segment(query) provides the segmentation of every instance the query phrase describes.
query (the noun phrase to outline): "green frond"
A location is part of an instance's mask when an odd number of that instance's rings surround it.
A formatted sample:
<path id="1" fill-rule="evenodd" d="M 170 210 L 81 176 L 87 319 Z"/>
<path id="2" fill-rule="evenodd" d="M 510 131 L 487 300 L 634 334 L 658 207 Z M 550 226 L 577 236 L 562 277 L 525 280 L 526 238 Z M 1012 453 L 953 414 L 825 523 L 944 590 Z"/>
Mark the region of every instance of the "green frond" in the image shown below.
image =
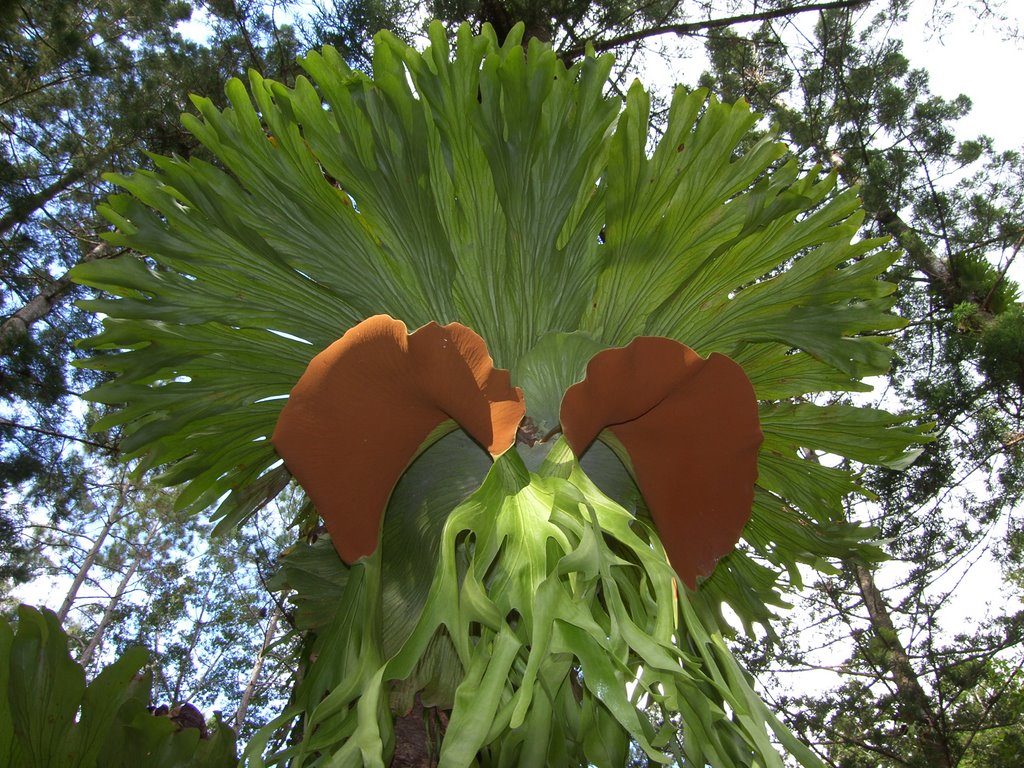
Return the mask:
<path id="1" fill-rule="evenodd" d="M 315 664 L 278 724 L 303 717 L 306 740 L 271 759 L 294 764 L 380 765 L 393 740 L 390 712 L 422 691 L 454 712 L 441 757 L 451 765 L 615 763 L 631 738 L 654 759 L 718 765 L 778 764 L 766 727 L 805 765 L 817 764 L 756 698 L 722 641 L 721 603 L 730 603 L 745 624 L 769 623 L 788 583 L 800 585 L 800 563 L 828 571 L 831 558 L 879 556 L 866 530 L 844 521 L 843 499 L 859 491 L 853 470 L 810 463 L 806 450 L 825 451 L 857 463 L 903 467 L 928 429 L 877 410 L 807 402 L 817 394 L 866 390 L 863 378 L 888 370 L 887 333 L 901 326 L 884 273 L 896 258 L 877 241 L 856 239 L 863 218 L 855 192 L 837 190 L 835 176 L 802 175 L 771 135 L 743 150 L 758 117 L 743 103 L 723 104 L 703 91 L 676 91 L 664 135 L 650 151 L 649 96 L 635 83 L 624 101 L 607 94 L 611 59 L 590 55 L 568 68 L 545 45 L 461 29 L 451 45 L 436 23 L 422 54 L 385 33 L 377 36 L 372 76 L 353 71 L 332 48 L 308 55 L 294 89 L 252 74 L 228 84 L 226 110 L 198 97 L 184 123 L 218 162 L 154 157 L 154 170 L 110 178 L 123 190 L 102 209 L 125 256 L 78 266 L 74 278 L 109 295 L 82 303 L 104 317 L 104 331 L 83 344 L 97 354 L 84 365 L 115 375 L 88 396 L 113 408 L 96 427 L 122 429 L 124 453 L 181 490 L 178 505 L 199 511 L 216 503 L 222 526 L 235 525 L 275 496 L 290 478 L 269 441 L 289 393 L 315 356 L 371 315 L 388 314 L 413 330 L 431 322 L 464 324 L 482 337 L 496 367 L 507 369 L 525 397 L 527 442 L 494 460 L 458 429 L 417 456 L 392 492 L 376 553 L 347 567 L 321 542 L 288 553 L 278 584 L 296 590 L 301 623 L 315 632 Z M 764 439 L 746 540 L 695 590 L 673 594 L 671 568 L 622 448 L 605 434 L 578 460 L 558 437 L 560 399 L 600 350 L 627 345 L 639 336 L 667 336 L 706 357 L 717 351 L 738 363 L 754 387 Z M 681 715 L 686 736 L 681 747 L 643 709 Z M 258 738 L 245 759 L 263 765 Z"/>

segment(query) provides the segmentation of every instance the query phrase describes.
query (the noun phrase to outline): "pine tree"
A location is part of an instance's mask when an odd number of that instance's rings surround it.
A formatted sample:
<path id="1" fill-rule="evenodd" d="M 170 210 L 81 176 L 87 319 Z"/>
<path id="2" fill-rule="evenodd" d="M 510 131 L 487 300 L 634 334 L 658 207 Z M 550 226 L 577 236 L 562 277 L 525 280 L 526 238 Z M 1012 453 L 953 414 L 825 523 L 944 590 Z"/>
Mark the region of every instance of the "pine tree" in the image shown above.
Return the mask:
<path id="1" fill-rule="evenodd" d="M 1019 726 L 1019 717 L 1000 703 L 1015 690 L 1012 672 L 1002 685 L 991 681 L 1024 643 L 1021 614 L 1003 612 L 997 599 L 969 628 L 949 625 L 949 605 L 966 599 L 980 603 L 988 598 L 963 594 L 957 585 L 937 587 L 940 578 L 1006 552 L 1004 537 L 1018 526 L 1010 514 L 1023 490 L 1017 436 L 1021 429 L 1020 357 L 1015 344 L 1020 314 L 1019 289 L 1006 272 L 1018 254 L 1024 229 L 1020 155 L 998 150 L 986 136 L 959 141 L 950 125 L 971 107 L 966 95 L 948 102 L 929 93 L 927 72 L 911 68 L 885 14 L 864 28 L 847 12 L 824 13 L 800 58 L 783 41 L 794 37 L 768 23 L 747 39 L 725 30 L 708 43 L 713 68 L 704 81 L 733 96 L 744 96 L 782 126 L 799 158 L 829 166 L 862 191 L 870 232 L 890 236 L 905 255 L 890 275 L 900 283 L 900 313 L 913 321 L 896 339 L 897 363 L 881 390 L 884 398 L 934 421 L 936 438 L 907 472 L 871 471 L 866 484 L 878 501 L 851 507 L 850 516 L 873 523 L 891 555 L 909 566 L 893 587 L 883 588 L 891 579 L 864 562 L 845 561 L 836 577 L 821 582 L 809 609 L 823 642 L 855 641 L 842 665 L 841 685 L 821 696 L 795 695 L 778 704 L 835 765 L 952 765 L 977 759 L 978 734 Z M 777 671 L 820 663 L 822 654 L 800 649 L 798 632 L 781 648 L 759 647 L 761 660 Z M 990 707 L 963 706 L 972 699 L 989 701 Z"/>
<path id="2" fill-rule="evenodd" d="M 204 43 L 183 39 L 176 26 L 197 10 L 188 2 L 69 2 L 47 1 L 6 4 L 0 15 L 0 239 L 0 279 L 3 287 L 0 332 L 0 432 L 3 449 L 0 489 L 17 503 L 0 507 L 0 534 L 13 545 L 0 553 L 0 579 L 20 582 L 32 576 L 31 551 L 18 541 L 28 509 L 44 509 L 55 523 L 71 514 L 87 483 L 83 448 L 115 453 L 117 435 L 88 435 L 77 396 L 99 381 L 95 375 L 68 367 L 78 356 L 73 343 L 96 330 L 88 315 L 75 310 L 70 303 L 86 294 L 67 275 L 74 264 L 115 257 L 120 251 L 101 240 L 108 225 L 95 215 L 96 205 L 112 191 L 102 173 L 147 165 L 146 151 L 190 156 L 199 146 L 180 126 L 179 115 L 191 92 L 221 98 L 224 80 L 251 67 L 286 80 L 293 76 L 298 43 L 291 28 L 274 26 L 259 4 L 211 6 L 213 35 Z"/>
<path id="3" fill-rule="evenodd" d="M 1019 670 L 1001 660 L 1021 643 L 1021 617 L 996 615 L 987 630 L 956 637 L 939 633 L 943 607 L 956 593 L 933 593 L 927 586 L 949 559 L 970 558 L 993 542 L 1010 566 L 1020 561 L 1019 530 L 1008 513 L 1020 494 L 1021 313 L 1015 287 L 1005 273 L 1021 247 L 1021 158 L 984 140 L 957 141 L 948 124 L 970 107 L 966 98 L 946 102 L 928 94 L 926 74 L 911 69 L 896 41 L 881 34 L 891 15 L 866 29 L 851 9 L 901 12 L 901 3 L 759 4 L 736 12 L 710 5 L 694 18 L 689 5 L 580 7 L 501 3 L 431 6 L 453 28 L 463 19 L 507 29 L 516 18 L 528 19 L 526 36 L 551 41 L 564 63 L 579 61 L 587 41 L 629 63 L 633 51 L 671 35 L 708 34 L 712 67 L 705 81 L 728 100 L 743 96 L 778 124 L 803 167 L 821 163 L 861 190 L 868 215 L 864 234 L 888 234 L 905 256 L 887 275 L 898 286 L 898 311 L 912 322 L 895 340 L 899 354 L 886 401 L 936 422 L 936 437 L 909 472 L 871 471 L 863 481 L 881 499 L 878 507 L 849 507 L 848 519 L 876 524 L 891 554 L 916 564 L 901 593 L 880 589 L 873 565 L 862 559 L 833 560 L 840 572 L 815 594 L 815 610 L 836 620 L 836 637 L 853 635 L 859 643 L 849 662 L 874 684 L 851 683 L 827 696 L 782 702 L 796 729 L 814 743 L 833 743 L 827 759 L 846 765 L 881 759 L 898 764 L 997 761 L 1014 754 Z M 384 26 L 411 40 L 416 9 L 381 3 L 334 3 L 291 31 L 255 2 L 209 3 L 211 38 L 203 44 L 175 38 L 172 24 L 187 12 L 187 4 L 156 4 L 120 19 L 120 6 L 101 4 L 93 18 L 98 35 L 76 38 L 78 6 L 64 3 L 32 13 L 12 7 L 5 18 L 3 52 L 12 57 L 0 117 L 20 127 L 5 145 L 2 213 L 8 322 L 2 331 L 7 409 L 2 415 L 7 487 L 18 487 L 17 505 L 0 516 L 0 534 L 15 532 L 35 505 L 53 511 L 55 526 L 71 526 L 90 496 L 89 457 L 69 444 L 111 453 L 117 436 L 86 436 L 66 412 L 73 394 L 97 380 L 89 374 L 67 372 L 68 341 L 89 332 L 85 316 L 72 314 L 65 302 L 82 294 L 63 272 L 72 264 L 119 255 L 100 240 L 91 204 L 108 191 L 97 175 L 100 168 L 149 167 L 139 149 L 213 159 L 175 119 L 188 89 L 209 97 L 220 107 L 223 78 L 249 68 L 292 85 L 294 52 L 313 41 L 335 43 L 350 66 L 369 71 L 372 59 L 365 30 Z M 153 572 L 151 586 L 168 601 L 160 610 L 132 607 L 110 623 L 113 647 L 145 634 L 166 657 L 162 693 L 226 689 L 229 675 L 190 668 L 207 636 L 197 624 L 183 630 L 157 629 L 159 612 L 197 618 L 193 578 L 175 569 Z M 785 25 L 798 13 L 822 11 L 810 52 L 798 53 Z M 5 549 L 4 577 L 28 578 L 41 551 L 24 544 Z M 265 625 L 247 639 L 253 657 L 232 663 L 239 693 L 257 676 L 251 663 L 269 634 Z M 797 666 L 807 658 L 785 638 L 768 649 L 774 664 L 790 657 Z M 293 620 L 277 603 L 225 616 L 279 616 Z M 62 40 L 47 56 L 34 55 L 30 40 Z M 50 155 L 26 153 L 17 143 L 26 136 Z M 968 478 L 983 478 L 984 491 L 964 491 Z M 618 84 L 628 77 L 628 66 L 615 72 Z M 207 560 L 230 566 L 228 554 Z M 69 117 L 53 118 L 62 102 Z M 100 521 L 93 542 L 105 541 Z M 967 172 L 955 185 L 940 181 Z M 73 82 L 92 84 L 72 94 Z"/>

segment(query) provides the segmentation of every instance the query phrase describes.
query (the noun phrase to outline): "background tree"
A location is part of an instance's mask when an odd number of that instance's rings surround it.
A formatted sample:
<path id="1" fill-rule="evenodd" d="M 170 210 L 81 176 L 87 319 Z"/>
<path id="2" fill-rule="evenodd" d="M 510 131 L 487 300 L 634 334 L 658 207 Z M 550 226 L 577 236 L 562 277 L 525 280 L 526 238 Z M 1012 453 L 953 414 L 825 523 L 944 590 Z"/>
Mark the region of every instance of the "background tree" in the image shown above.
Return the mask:
<path id="1" fill-rule="evenodd" d="M 224 80 L 251 67 L 289 82 L 299 46 L 291 27 L 275 23 L 269 10 L 256 3 L 114 2 L 46 2 L 5 4 L 0 21 L 0 272 L 3 286 L 3 323 L 0 327 L 0 442 L 2 449 L 0 524 L 0 584 L 6 589 L 38 577 L 63 586 L 71 578 L 59 615 L 68 622 L 75 656 L 85 663 L 102 661 L 140 641 L 160 649 L 154 694 L 171 705 L 190 699 L 205 709 L 237 707 L 265 633 L 266 615 L 276 608 L 259 581 L 259 568 L 267 573 L 269 554 L 255 555 L 254 538 L 236 537 L 228 549 L 207 551 L 197 522 L 174 514 L 170 497 L 140 486 L 109 463 L 117 456 L 117 433 L 88 434 L 85 429 L 98 415 L 84 408 L 77 396 L 98 380 L 93 374 L 68 366 L 77 356 L 73 343 L 94 330 L 88 317 L 70 305 L 85 293 L 66 274 L 73 265 L 119 254 L 99 238 L 108 227 L 95 214 L 96 206 L 111 190 L 102 173 L 148 165 L 146 151 L 191 156 L 199 146 L 180 126 L 179 115 L 192 92 L 222 98 Z M 247 702 L 248 719 L 238 718 L 236 726 L 247 732 L 266 721 L 265 702 L 281 695 L 286 667 L 270 663 L 252 683 Z M 205 40 L 185 39 L 178 26 L 194 14 L 209 22 Z M 212 570 L 209 580 L 195 576 L 196 565 Z M 227 654 L 215 650 L 217 642 L 229 643 Z M 271 648 L 269 662 L 282 658 Z"/>
<path id="2" fill-rule="evenodd" d="M 733 97 L 743 96 L 781 125 L 799 157 L 834 168 L 847 183 L 860 185 L 872 232 L 891 236 L 906 256 L 892 274 L 900 282 L 900 311 L 913 322 L 897 337 L 898 361 L 882 390 L 882 399 L 934 418 L 937 439 L 907 473 L 872 472 L 867 481 L 878 502 L 851 507 L 851 518 L 871 521 L 905 569 L 895 579 L 857 562 L 846 562 L 837 578 L 822 582 L 809 610 L 825 639 L 849 648 L 842 664 L 844 683 L 826 695 L 786 697 L 778 703 L 836 765 L 957 765 L 979 760 L 983 748 L 993 760 L 1000 750 L 978 734 L 1002 739 L 1010 755 L 1022 721 L 1012 705 L 1024 635 L 1012 588 L 964 625 L 953 605 L 965 598 L 962 582 L 971 565 L 999 560 L 1012 569 L 1017 559 L 1010 545 L 1021 522 L 1012 514 L 1022 490 L 1018 437 L 1021 427 L 1020 310 L 1018 285 L 1008 276 L 1024 236 L 1021 161 L 1018 151 L 998 151 L 986 136 L 958 141 L 951 124 L 971 107 L 966 95 L 950 101 L 929 94 L 927 72 L 912 69 L 892 31 L 893 17 L 883 13 L 866 26 L 856 26 L 856 15 L 843 11 L 822 14 L 798 59 L 785 41 L 797 37 L 785 24 L 766 23 L 747 36 L 724 30 L 708 39 L 711 68 L 704 81 Z M 821 664 L 822 654 L 802 649 L 796 628 L 781 652 L 761 649 L 775 670 Z"/>
<path id="3" fill-rule="evenodd" d="M 65 624 L 72 655 L 84 667 L 95 670 L 140 644 L 150 650 L 153 701 L 173 707 L 187 702 L 208 713 L 222 709 L 238 733 L 248 735 L 273 715 L 272 707 L 286 700 L 292 675 L 295 638 L 287 633 L 289 617 L 265 589 L 263 581 L 273 573 L 275 554 L 288 544 L 277 516 L 265 516 L 231 535 L 207 542 L 205 521 L 174 510 L 172 493 L 132 482 L 127 467 L 99 467 L 93 469 L 80 505 L 64 523 L 33 526 L 27 540 L 38 555 L 37 578 L 67 592 L 56 594 L 57 618 Z"/>
<path id="4" fill-rule="evenodd" d="M 927 596 L 927 583 L 949 563 L 968 562 L 990 544 L 1011 566 L 1019 557 L 1017 523 L 1009 512 L 1016 497 L 1019 312 L 1007 272 L 1019 246 L 1020 159 L 986 141 L 957 141 L 949 122 L 969 107 L 964 99 L 946 103 L 927 94 L 927 81 L 899 51 L 899 14 L 866 28 L 877 11 L 901 11 L 905 3 L 844 4 L 858 11 L 828 16 L 811 32 L 819 4 L 759 4 L 737 9 L 674 3 L 653 15 L 648 8 L 552 9 L 552 24 L 529 8 L 496 3 L 435 12 L 455 23 L 461 18 L 501 23 L 517 15 L 532 16 L 538 36 L 551 38 L 567 61 L 578 55 L 588 37 L 632 64 L 688 34 L 709 35 L 710 82 L 730 98 L 743 95 L 782 126 L 802 162 L 836 167 L 848 183 L 862 183 L 872 232 L 893 234 L 909 256 L 899 272 L 901 310 L 913 323 L 899 341 L 902 366 L 888 389 L 890 400 L 934 415 L 942 434 L 910 481 L 882 475 L 877 480 L 885 510 L 850 510 L 856 518 L 878 520 L 894 538 L 894 553 L 921 565 L 894 590 L 883 590 L 883 603 L 941 727 L 944 708 L 955 722 L 953 699 L 1012 690 L 1014 664 L 993 663 L 1008 684 L 970 683 L 989 674 L 956 676 L 959 659 L 1016 647 L 1014 617 L 993 618 L 999 632 L 988 638 L 923 631 L 941 625 L 943 609 L 959 592 Z M 147 164 L 137 151 L 148 141 L 155 151 L 190 155 L 197 150 L 176 119 L 190 90 L 220 101 L 223 79 L 250 66 L 290 83 L 288 46 L 303 49 L 321 39 L 337 43 L 351 63 L 366 68 L 369 46 L 363 30 L 387 26 L 409 37 L 419 32 L 417 6 L 335 3 L 288 33 L 273 12 L 252 3 L 208 4 L 210 38 L 200 42 L 174 39 L 175 18 L 183 18 L 188 4 L 124 9 L 100 3 L 92 17 L 83 5 L 35 3 L 4 8 L 4 72 L 12 73 L 1 92 L 6 176 L 3 180 L 4 261 L 6 329 L 23 339 L 5 359 L 4 471 L 21 496 L 4 495 L 5 575 L 28 579 L 37 550 L 16 537 L 34 508 L 76 515 L 86 495 L 88 458 L 70 446 L 89 440 L 109 446 L 116 436 L 84 436 L 73 396 L 92 382 L 57 362 L 69 354 L 65 341 L 88 332 L 66 302 L 78 294 L 63 277 L 66 267 L 93 252 L 97 227 L 90 201 L 107 194 L 94 167 L 46 202 L 46 192 L 70 169 L 111 148 L 109 169 Z M 857 712 L 869 712 L 881 701 L 883 729 L 866 718 L 844 726 L 844 739 L 877 745 L 892 739 L 911 750 L 899 701 L 875 686 L 857 693 Z M 823 589 L 820 610 L 852 620 L 860 636 L 885 635 L 866 613 L 855 567 L 830 595 Z M 978 748 L 985 723 L 995 723 L 1000 699 L 975 709 L 948 749 Z M 892 653 L 883 647 L 857 662 L 867 674 L 893 684 Z M 811 740 L 837 741 L 827 726 L 841 706 L 834 701 L 821 708 Z M 802 27 L 811 43 L 807 52 L 789 20 L 796 7 L 812 8 Z M 38 147 L 65 146 L 50 161 L 17 143 L 24 134 Z M 952 688 L 943 693 L 933 683 L 948 666 Z M 15 203 L 28 210 L 35 200 L 47 203 L 16 222 Z M 988 481 L 989 487 L 962 492 L 967 477 Z M 837 642 L 852 631 L 841 621 L 834 626 Z M 73 42 L 79 28 L 103 32 Z M 149 79 L 132 85 L 133 73 L 146 71 Z M 123 142 L 112 138 L 116 126 L 125 126 Z M 137 47 L 124 41 L 144 38 L 153 42 Z M 754 25 L 734 21 L 754 14 Z M 71 94 L 72 81 L 87 85 Z M 12 129 L 23 114 L 26 128 Z M 773 659 L 788 658 L 775 646 Z"/>
<path id="5" fill-rule="evenodd" d="M 87 436 L 77 394 L 97 381 L 90 373 L 70 369 L 75 341 L 94 330 L 88 317 L 69 306 L 72 299 L 83 295 L 66 274 L 74 264 L 118 255 L 99 236 L 107 227 L 95 215 L 96 204 L 111 192 L 101 173 L 146 165 L 146 151 L 190 156 L 197 145 L 177 119 L 191 92 L 221 97 L 223 80 L 251 66 L 287 81 L 292 75 L 298 45 L 290 27 L 276 27 L 259 4 L 212 4 L 207 10 L 214 32 L 206 43 L 184 39 L 177 26 L 189 18 L 194 6 L 185 2 L 47 2 L 5 3 L 0 20 L 0 277 L 3 287 L 0 333 L 0 434 L 4 457 L 0 488 L 15 492 L 23 508 L 45 509 L 55 521 L 65 517 L 84 489 L 85 466 L 77 445 L 114 449 L 116 435 Z M 0 554 L 0 576 L 18 581 L 29 577 L 26 549 L 15 546 Z M 4 539 L 15 542 L 26 518 L 5 501 L 0 516 Z"/>

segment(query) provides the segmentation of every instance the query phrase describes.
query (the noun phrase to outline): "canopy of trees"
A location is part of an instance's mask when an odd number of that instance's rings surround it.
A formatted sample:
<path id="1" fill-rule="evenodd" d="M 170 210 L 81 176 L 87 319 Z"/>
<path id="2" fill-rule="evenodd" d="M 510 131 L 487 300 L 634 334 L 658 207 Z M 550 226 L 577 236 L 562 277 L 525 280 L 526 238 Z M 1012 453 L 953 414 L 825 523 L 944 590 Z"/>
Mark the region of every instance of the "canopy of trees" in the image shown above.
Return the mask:
<path id="1" fill-rule="evenodd" d="M 858 237 L 890 237 L 894 263 L 884 273 L 905 328 L 870 326 L 892 337 L 896 358 L 871 391 L 852 395 L 837 385 L 778 395 L 796 406 L 835 409 L 873 404 L 903 415 L 934 437 L 908 468 L 869 467 L 859 479 L 871 495 L 850 495 L 814 558 L 787 569 L 751 549 L 750 569 L 770 568 L 797 611 L 770 604 L 741 618 L 778 614 L 767 632 L 736 633 L 734 647 L 784 721 L 825 764 L 840 766 L 1013 766 L 1024 746 L 1024 614 L 1019 612 L 1024 534 L 1020 521 L 1024 316 L 1012 268 L 1024 240 L 1024 166 L 1019 147 L 1001 147 L 985 136 L 958 136 L 953 125 L 971 106 L 967 96 L 949 100 L 931 94 L 925 63 L 908 61 L 900 39 L 907 6 L 902 0 L 728 3 L 439 3 L 325 2 L 301 13 L 256 2 L 44 2 L 7 4 L 0 13 L 0 253 L 4 290 L 0 430 L 3 441 L 0 573 L 5 592 L 22 595 L 27 585 L 51 585 L 47 602 L 65 625 L 72 654 L 95 680 L 131 702 L 149 695 L 93 673 L 139 642 L 152 652 L 152 704 L 194 704 L 210 716 L 215 708 L 246 740 L 290 699 L 297 659 L 309 657 L 324 590 L 343 590 L 345 577 L 325 566 L 325 549 L 281 561 L 286 546 L 320 535 L 319 520 L 288 492 L 228 536 L 209 539 L 205 516 L 177 512 L 172 494 L 158 488 L 122 427 L 87 431 L 111 421 L 106 406 L 79 397 L 108 377 L 104 370 L 70 366 L 85 354 L 76 343 L 100 330 L 94 317 L 73 305 L 100 295 L 71 280 L 75 265 L 105 262 L 142 245 L 101 237 L 110 227 L 96 209 L 114 190 L 108 174 L 153 167 L 153 155 L 224 164 L 179 118 L 193 93 L 207 99 L 204 116 L 229 106 L 223 83 L 248 71 L 293 86 L 306 51 L 332 44 L 348 68 L 370 71 L 377 29 L 423 47 L 426 18 L 439 18 L 452 38 L 460 22 L 492 25 L 499 41 L 521 20 L 527 37 L 549 42 L 562 65 L 574 66 L 591 50 L 616 54 L 607 89 L 625 95 L 640 63 L 660 62 L 688 46 L 706 52 L 704 70 L 669 71 L 686 88 L 707 86 L 727 104 L 742 98 L 765 117 L 742 141 L 751 152 L 771 126 L 788 147 L 794 178 L 823 167 L 859 191 L 865 213 Z M 58 648 L 51 619 L 23 611 L 1 649 Z M 809 475 L 837 468 L 861 473 L 866 456 L 797 441 Z M 1014 35 L 997 6 L 934 5 L 933 12 Z M 651 148 L 670 130 L 668 92 L 653 94 L 649 135 Z M 963 578 L 974 566 L 998 573 L 989 595 L 964 595 Z M 278 476 L 230 511 L 239 520 L 281 488 Z M 796 670 L 833 669 L 832 681 L 813 690 L 789 682 Z M 876 548 L 834 546 L 864 526 L 872 526 Z M 197 20 L 207 36 L 185 38 L 180 23 Z M 153 744 L 167 737 L 160 727 L 144 736 Z M 525 350 L 509 350 L 502 366 Z"/>

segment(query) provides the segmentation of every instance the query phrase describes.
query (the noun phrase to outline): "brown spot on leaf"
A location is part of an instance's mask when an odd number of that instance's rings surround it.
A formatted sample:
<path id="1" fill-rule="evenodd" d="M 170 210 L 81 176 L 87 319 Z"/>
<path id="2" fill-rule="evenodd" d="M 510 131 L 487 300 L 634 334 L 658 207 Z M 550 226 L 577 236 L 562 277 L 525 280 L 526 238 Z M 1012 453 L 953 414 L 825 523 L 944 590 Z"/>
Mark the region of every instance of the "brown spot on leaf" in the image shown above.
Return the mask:
<path id="1" fill-rule="evenodd" d="M 625 347 L 601 351 L 590 360 L 585 379 L 569 388 L 562 401 L 560 417 L 564 435 L 579 458 L 603 429 L 609 429 L 628 451 L 640 489 L 649 507 L 673 567 L 689 588 L 695 588 L 697 575 L 710 575 L 717 560 L 733 549 L 751 512 L 757 469 L 757 452 L 762 441 L 754 389 L 739 365 L 717 352 L 704 359 L 687 346 L 666 338 L 640 337 Z"/>
<path id="2" fill-rule="evenodd" d="M 442 327 L 433 322 L 409 334 L 404 323 L 383 314 L 364 320 L 314 358 L 294 388 L 278 420 L 272 441 L 291 473 L 297 478 L 322 516 L 342 559 L 350 564 L 372 553 L 378 545 L 380 522 L 392 489 L 428 435 L 446 420 L 452 419 L 495 457 L 511 447 L 525 412 L 521 390 L 511 387 L 509 372 L 495 368 L 481 337 L 457 322 Z"/>

